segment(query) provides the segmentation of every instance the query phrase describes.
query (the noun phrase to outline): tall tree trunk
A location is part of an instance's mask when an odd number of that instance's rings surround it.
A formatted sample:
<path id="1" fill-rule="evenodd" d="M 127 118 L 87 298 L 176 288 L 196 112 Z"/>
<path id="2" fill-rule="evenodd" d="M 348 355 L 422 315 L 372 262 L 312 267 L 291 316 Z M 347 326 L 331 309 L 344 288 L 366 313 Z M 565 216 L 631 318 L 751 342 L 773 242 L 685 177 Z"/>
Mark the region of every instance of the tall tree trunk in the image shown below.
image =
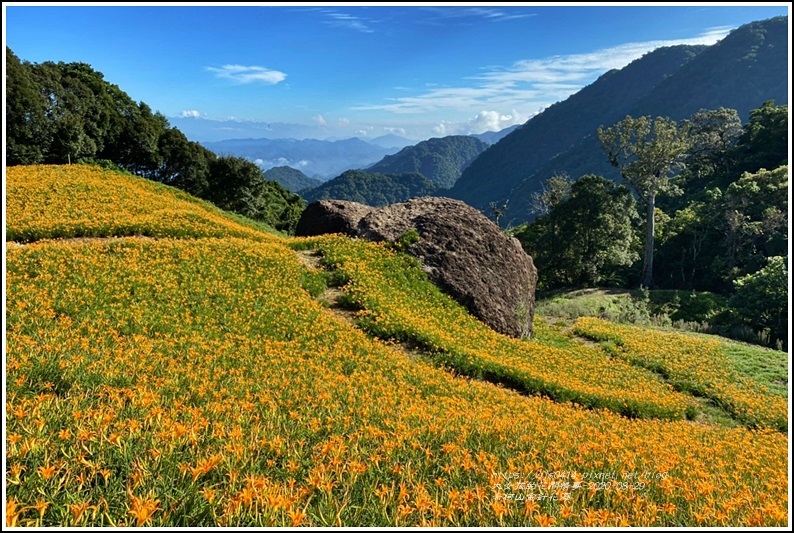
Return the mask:
<path id="1" fill-rule="evenodd" d="M 651 193 L 648 197 L 646 216 L 646 233 L 644 259 L 642 279 L 641 285 L 647 288 L 651 287 L 653 276 L 654 235 L 655 221 L 655 194 Z"/>

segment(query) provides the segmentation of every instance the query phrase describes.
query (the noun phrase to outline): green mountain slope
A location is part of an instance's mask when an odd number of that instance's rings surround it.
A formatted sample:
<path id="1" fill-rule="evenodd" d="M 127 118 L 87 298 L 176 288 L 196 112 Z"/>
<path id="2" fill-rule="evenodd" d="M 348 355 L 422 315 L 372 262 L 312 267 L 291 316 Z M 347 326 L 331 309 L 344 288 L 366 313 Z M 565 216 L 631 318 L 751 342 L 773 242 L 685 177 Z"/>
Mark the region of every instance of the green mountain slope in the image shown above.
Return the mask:
<path id="1" fill-rule="evenodd" d="M 357 170 L 348 170 L 339 176 L 319 186 L 304 193 L 304 198 L 309 202 L 327 199 L 333 199 L 354 201 L 375 207 L 383 206 L 407 200 L 411 198 L 432 195 L 437 191 L 436 185 L 423 175 L 417 173 L 387 174 L 368 172 Z"/>
<path id="2" fill-rule="evenodd" d="M 285 188 L 293 193 L 297 193 L 302 190 L 316 187 L 322 184 L 322 181 L 308 177 L 301 171 L 288 166 L 272 167 L 264 173 L 266 178 L 277 182 Z"/>
<path id="3" fill-rule="evenodd" d="M 470 136 L 448 136 L 441 138 L 433 138 L 405 148 L 396 154 L 386 156 L 379 162 L 367 168 L 368 172 L 388 174 L 418 173 L 428 178 L 440 188 L 450 188 L 460 176 L 463 170 L 489 146 L 485 142 Z"/>
<path id="4" fill-rule="evenodd" d="M 606 73 L 595 82 L 567 99 L 550 107 L 490 148 L 469 166 L 449 193 L 451 197 L 461 199 L 484 211 L 490 202 L 510 200 L 509 209 L 503 216 L 515 223 L 532 219 L 531 195 L 542 187 L 542 182 L 557 173 L 566 173 L 575 179 L 586 173 L 595 173 L 616 179 L 618 175 L 608 164 L 595 133 L 598 127 L 610 125 L 628 115 L 669 116 L 676 120 L 687 118 L 700 109 L 734 108 L 745 121 L 750 111 L 771 98 L 779 104 L 787 103 L 787 18 L 779 17 L 742 26 L 711 47 L 692 47 L 680 46 L 657 49 L 619 70 Z"/>

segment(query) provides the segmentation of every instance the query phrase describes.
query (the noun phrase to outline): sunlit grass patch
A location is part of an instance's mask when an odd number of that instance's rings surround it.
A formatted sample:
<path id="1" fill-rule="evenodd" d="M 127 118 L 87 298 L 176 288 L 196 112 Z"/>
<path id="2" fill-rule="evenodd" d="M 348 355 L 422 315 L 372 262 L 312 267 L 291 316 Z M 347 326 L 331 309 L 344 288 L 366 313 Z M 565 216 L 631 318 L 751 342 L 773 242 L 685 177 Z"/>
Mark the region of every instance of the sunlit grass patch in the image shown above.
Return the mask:
<path id="1" fill-rule="evenodd" d="M 612 352 L 633 364 L 651 369 L 664 375 L 678 389 L 709 398 L 728 411 L 738 420 L 751 426 L 771 427 L 786 432 L 788 413 L 787 398 L 770 391 L 766 385 L 743 374 L 738 369 L 749 363 L 735 363 L 735 358 L 728 355 L 735 344 L 723 342 L 710 338 L 675 332 L 654 331 L 650 335 L 648 329 L 632 326 L 615 324 L 595 318 L 584 317 L 577 320 L 574 326 L 575 333 L 600 341 L 609 341 L 613 347 Z"/>

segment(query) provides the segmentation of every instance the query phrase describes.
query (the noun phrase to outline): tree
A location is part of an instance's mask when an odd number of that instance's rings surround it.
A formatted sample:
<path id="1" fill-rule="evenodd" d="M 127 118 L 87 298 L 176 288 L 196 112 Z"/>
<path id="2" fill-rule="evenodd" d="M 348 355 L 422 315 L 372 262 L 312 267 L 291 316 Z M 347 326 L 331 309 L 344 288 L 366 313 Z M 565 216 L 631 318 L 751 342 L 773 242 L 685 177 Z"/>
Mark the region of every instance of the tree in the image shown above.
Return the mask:
<path id="1" fill-rule="evenodd" d="M 569 197 L 553 207 L 549 212 L 515 234 L 537 265 L 543 288 L 552 288 L 558 286 L 596 286 L 605 282 L 620 268 L 630 266 L 638 257 L 634 245 L 636 241 L 634 223 L 637 218 L 635 201 L 626 187 L 617 185 L 610 180 L 597 175 L 585 175 L 571 185 Z"/>
<path id="2" fill-rule="evenodd" d="M 738 275 L 758 270 L 766 257 L 786 254 L 788 247 L 788 166 L 782 166 L 774 170 L 760 170 L 754 174 L 747 173 L 729 186 L 724 196 L 724 237 L 723 246 L 725 276 L 734 280 Z"/>
<path id="3" fill-rule="evenodd" d="M 561 174 L 556 174 L 545 181 L 541 191 L 532 194 L 532 210 L 536 215 L 541 216 L 549 213 L 555 207 L 564 201 L 569 197 L 571 188 L 573 181 L 566 173 Z"/>
<path id="4" fill-rule="evenodd" d="M 6 116 L 6 152 L 8 165 L 27 164 L 36 164 L 43 161 L 43 152 L 40 140 L 45 136 L 46 124 L 44 100 L 41 96 L 36 80 L 32 77 L 30 65 L 26 62 L 22 63 L 10 49 L 6 47 L 6 100 L 5 104 Z"/>
<path id="5" fill-rule="evenodd" d="M 788 105 L 775 106 L 774 101 L 766 101 L 761 107 L 751 111 L 749 122 L 745 125 L 744 130 L 736 146 L 735 155 L 741 162 L 738 169 L 739 173 L 746 172 L 755 172 L 762 168 L 772 170 L 788 163 L 788 148 L 789 144 L 788 135 Z"/>
<path id="6" fill-rule="evenodd" d="M 779 256 L 773 256 L 768 258 L 767 264 L 757 272 L 741 277 L 735 281 L 735 293 L 728 302 L 738 313 L 746 324 L 755 329 L 768 330 L 770 340 L 777 339 L 781 341 L 785 348 L 788 340 L 788 318 L 787 314 L 788 304 L 788 279 L 786 258 Z"/>
<path id="7" fill-rule="evenodd" d="M 682 157 L 688 150 L 690 142 L 686 128 L 679 128 L 676 122 L 666 117 L 658 117 L 653 120 L 648 116 L 636 118 L 627 115 L 625 119 L 606 129 L 599 127 L 597 133 L 611 165 L 619 170 L 625 184 L 628 184 L 646 208 L 646 230 L 643 269 L 641 285 L 649 288 L 653 281 L 653 270 L 655 207 L 657 196 L 667 194 L 680 194 L 681 190 L 670 181 L 671 174 L 681 166 Z"/>
<path id="8" fill-rule="evenodd" d="M 708 179 L 712 180 L 715 173 L 726 175 L 730 174 L 730 150 L 736 143 L 742 134 L 742 123 L 737 111 L 733 109 L 720 108 L 715 110 L 700 110 L 686 121 L 691 141 L 690 148 L 686 156 L 686 169 L 691 179 Z"/>
<path id="9" fill-rule="evenodd" d="M 263 220 L 260 198 L 265 188 L 265 179 L 264 174 L 258 166 L 252 162 L 240 157 L 230 156 L 221 156 L 210 163 L 210 170 L 208 178 L 207 199 L 222 209 L 235 212 L 249 218 Z"/>
<path id="10" fill-rule="evenodd" d="M 498 204 L 495 200 L 489 203 L 489 207 L 491 210 L 495 222 L 497 226 L 501 228 L 500 223 L 500 219 L 507 209 L 509 204 L 509 199 L 506 199 L 502 204 Z"/>
<path id="11" fill-rule="evenodd" d="M 205 197 L 207 193 L 209 175 L 211 162 L 216 159 L 215 154 L 195 142 L 188 141 L 184 134 L 176 128 L 169 128 L 160 137 L 158 143 L 158 149 L 163 161 L 155 176 L 156 180 L 178 188 L 198 197 Z"/>

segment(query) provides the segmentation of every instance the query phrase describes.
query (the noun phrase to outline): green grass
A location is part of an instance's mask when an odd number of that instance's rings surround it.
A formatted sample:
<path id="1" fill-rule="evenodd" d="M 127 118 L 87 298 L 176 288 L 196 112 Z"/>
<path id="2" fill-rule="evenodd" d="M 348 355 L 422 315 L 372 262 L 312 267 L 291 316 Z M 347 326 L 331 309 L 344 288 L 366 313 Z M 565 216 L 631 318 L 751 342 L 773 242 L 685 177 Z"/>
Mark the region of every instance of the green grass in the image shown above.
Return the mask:
<path id="1" fill-rule="evenodd" d="M 561 292 L 539 298 L 536 304 L 536 312 L 542 316 L 559 318 L 571 321 L 584 316 L 595 317 L 619 323 L 650 324 L 656 321 L 651 307 L 643 298 L 643 294 L 639 291 L 632 291 L 621 289 L 592 288 Z"/>
<path id="2" fill-rule="evenodd" d="M 771 392 L 784 396 L 789 395 L 788 376 L 788 354 L 780 351 L 753 345 L 732 341 L 725 341 L 722 346 L 724 352 L 732 362 L 737 372 L 765 385 Z"/>

